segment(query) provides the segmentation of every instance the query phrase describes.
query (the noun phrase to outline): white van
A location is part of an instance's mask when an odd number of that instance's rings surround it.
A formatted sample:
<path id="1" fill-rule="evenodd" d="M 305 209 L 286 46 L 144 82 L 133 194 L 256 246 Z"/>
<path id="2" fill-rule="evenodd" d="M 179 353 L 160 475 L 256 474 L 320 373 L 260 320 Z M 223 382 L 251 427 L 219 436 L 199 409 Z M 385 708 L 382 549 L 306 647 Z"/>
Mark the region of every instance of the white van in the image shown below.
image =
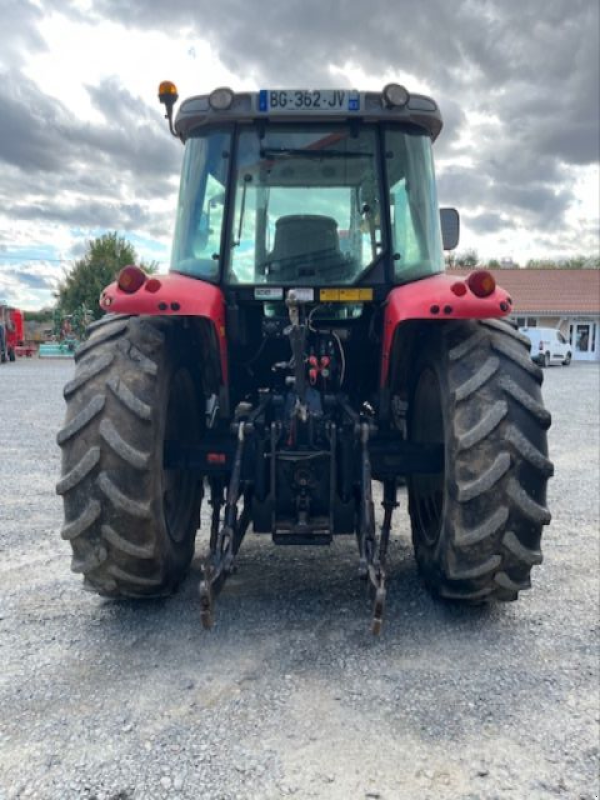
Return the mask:
<path id="1" fill-rule="evenodd" d="M 533 360 L 541 366 L 547 367 L 553 364 L 561 364 L 567 366 L 571 363 L 572 353 L 571 346 L 569 343 L 558 329 L 538 327 L 525 327 L 518 330 L 530 339 L 531 345 L 530 353 Z"/>

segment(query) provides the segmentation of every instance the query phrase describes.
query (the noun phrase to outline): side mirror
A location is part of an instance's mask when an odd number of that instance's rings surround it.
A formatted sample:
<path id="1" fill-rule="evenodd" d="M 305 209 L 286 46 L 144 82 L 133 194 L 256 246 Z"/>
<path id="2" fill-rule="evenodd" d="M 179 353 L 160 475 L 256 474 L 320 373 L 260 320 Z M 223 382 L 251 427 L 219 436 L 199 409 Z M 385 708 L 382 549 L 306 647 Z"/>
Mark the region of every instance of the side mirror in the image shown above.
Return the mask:
<path id="1" fill-rule="evenodd" d="M 453 208 L 440 208 L 440 217 L 443 248 L 446 251 L 455 249 L 458 245 L 460 232 L 460 219 L 458 211 Z"/>

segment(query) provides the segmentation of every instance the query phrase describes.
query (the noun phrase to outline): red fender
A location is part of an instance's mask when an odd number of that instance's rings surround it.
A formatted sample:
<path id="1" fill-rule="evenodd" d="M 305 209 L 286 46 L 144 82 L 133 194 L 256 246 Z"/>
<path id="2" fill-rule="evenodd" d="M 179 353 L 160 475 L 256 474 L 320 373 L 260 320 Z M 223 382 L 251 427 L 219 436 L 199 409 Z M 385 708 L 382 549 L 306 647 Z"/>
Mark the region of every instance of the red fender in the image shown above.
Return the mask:
<path id="1" fill-rule="evenodd" d="M 512 311 L 512 300 L 506 291 L 497 285 L 488 297 L 477 297 L 468 286 L 468 277 L 455 277 L 442 273 L 393 289 L 388 296 L 384 317 L 384 329 L 380 384 L 383 388 L 387 382 L 392 347 L 397 326 L 404 322 L 411 320 L 480 319 L 489 318 L 499 318 L 507 316 Z"/>
<path id="2" fill-rule="evenodd" d="M 225 301 L 222 291 L 217 287 L 201 280 L 174 273 L 162 275 L 150 276 L 138 290 L 132 293 L 123 292 L 115 282 L 104 289 L 100 297 L 100 306 L 104 311 L 120 314 L 163 316 L 184 316 L 201 317 L 209 320 L 213 325 L 220 354 L 222 381 L 226 386 L 228 379 L 228 368 L 227 345 L 225 326 Z"/>

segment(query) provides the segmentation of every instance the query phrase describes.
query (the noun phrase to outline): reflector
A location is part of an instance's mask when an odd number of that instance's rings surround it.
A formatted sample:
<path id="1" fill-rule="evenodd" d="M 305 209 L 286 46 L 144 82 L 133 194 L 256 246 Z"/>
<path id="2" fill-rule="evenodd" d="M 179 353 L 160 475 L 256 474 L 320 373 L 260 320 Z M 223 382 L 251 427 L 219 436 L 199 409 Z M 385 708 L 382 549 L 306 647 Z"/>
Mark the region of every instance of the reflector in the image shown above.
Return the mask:
<path id="1" fill-rule="evenodd" d="M 457 296 L 464 296 L 467 291 L 467 287 L 464 282 L 457 281 L 450 287 L 452 292 Z"/>
<path id="2" fill-rule="evenodd" d="M 146 282 L 145 289 L 147 291 L 153 293 L 157 292 L 161 287 L 161 282 L 155 278 L 151 278 Z"/>

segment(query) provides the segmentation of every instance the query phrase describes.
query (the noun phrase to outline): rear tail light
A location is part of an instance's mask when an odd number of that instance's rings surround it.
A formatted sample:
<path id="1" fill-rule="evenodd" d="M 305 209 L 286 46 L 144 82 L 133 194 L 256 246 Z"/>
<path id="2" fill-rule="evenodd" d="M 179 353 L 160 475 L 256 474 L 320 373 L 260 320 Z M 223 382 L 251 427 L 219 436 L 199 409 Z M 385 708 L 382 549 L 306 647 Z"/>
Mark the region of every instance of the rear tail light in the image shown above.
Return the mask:
<path id="1" fill-rule="evenodd" d="M 131 264 L 122 269 L 119 273 L 117 280 L 118 287 L 124 292 L 132 294 L 139 290 L 144 284 L 147 278 L 146 273 L 140 268 Z"/>
<path id="2" fill-rule="evenodd" d="M 480 298 L 484 298 L 487 297 L 493 293 L 496 287 L 495 280 L 491 273 L 486 270 L 477 270 L 469 275 L 466 281 L 469 288 L 474 295 Z"/>

